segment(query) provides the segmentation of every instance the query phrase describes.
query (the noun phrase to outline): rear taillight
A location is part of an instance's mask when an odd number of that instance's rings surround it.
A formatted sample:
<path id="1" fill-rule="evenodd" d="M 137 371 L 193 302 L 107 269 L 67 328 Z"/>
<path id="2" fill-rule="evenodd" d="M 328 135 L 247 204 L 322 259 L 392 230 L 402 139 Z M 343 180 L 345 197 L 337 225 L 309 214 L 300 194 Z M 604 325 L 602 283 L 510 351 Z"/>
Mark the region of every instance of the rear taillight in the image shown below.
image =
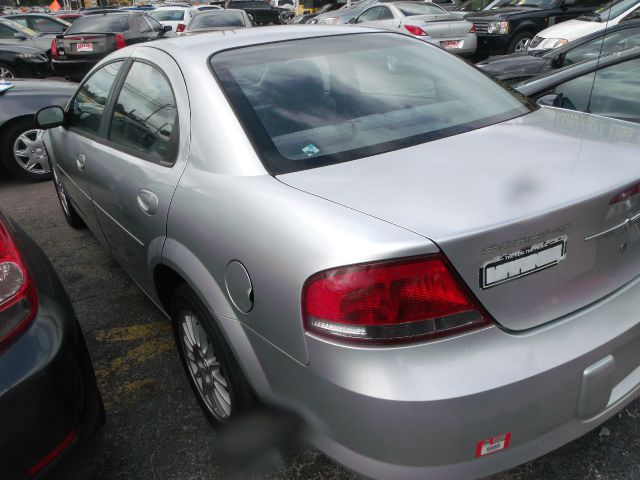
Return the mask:
<path id="1" fill-rule="evenodd" d="M 59 58 L 59 54 L 57 42 L 55 38 L 51 40 L 51 48 L 50 46 L 51 54 L 52 58 L 58 59 Z"/>
<path id="2" fill-rule="evenodd" d="M 640 183 L 638 183 L 629 187 L 622 191 L 617 194 L 610 200 L 609 205 L 612 206 L 625 201 L 629 200 L 640 193 Z"/>
<path id="3" fill-rule="evenodd" d="M 26 329 L 33 319 L 37 309 L 37 297 L 34 283 L 24 261 L 19 252 L 12 235 L 4 223 L 0 219 L 0 350 Z"/>
<path id="4" fill-rule="evenodd" d="M 124 48 L 128 45 L 126 45 L 125 37 L 123 33 L 116 33 L 115 36 L 115 48 L 118 49 Z"/>
<path id="5" fill-rule="evenodd" d="M 457 333 L 461 331 L 486 325 L 490 322 L 489 317 L 441 255 L 432 255 L 424 257 L 335 268 L 314 275 L 303 285 L 302 306 L 305 328 L 311 332 L 354 341 L 379 343 L 415 341 Z"/>
<path id="6" fill-rule="evenodd" d="M 470 33 L 476 33 L 477 29 L 476 31 L 476 25 L 474 24 L 473 23 L 469 32 Z"/>
<path id="7" fill-rule="evenodd" d="M 404 28 L 411 34 L 417 36 L 428 36 L 428 33 L 421 28 L 417 26 L 409 25 L 404 25 Z"/>
<path id="8" fill-rule="evenodd" d="M 184 31 L 186 28 L 186 24 L 180 23 L 177 25 L 176 32 L 176 33 L 180 33 Z"/>

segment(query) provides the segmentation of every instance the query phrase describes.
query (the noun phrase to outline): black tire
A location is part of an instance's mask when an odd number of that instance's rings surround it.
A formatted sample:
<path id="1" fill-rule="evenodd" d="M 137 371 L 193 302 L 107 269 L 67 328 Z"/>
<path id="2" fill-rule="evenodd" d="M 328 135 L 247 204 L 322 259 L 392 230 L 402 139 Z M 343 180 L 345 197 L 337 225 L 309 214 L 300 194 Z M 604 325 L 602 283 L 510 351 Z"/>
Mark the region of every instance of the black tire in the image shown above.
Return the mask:
<path id="1" fill-rule="evenodd" d="M 32 118 L 25 118 L 14 122 L 7 127 L 0 135 L 0 159 L 5 167 L 13 177 L 34 182 L 50 180 L 51 176 L 50 172 L 44 172 L 45 162 L 48 167 L 48 161 L 47 156 L 43 157 L 42 161 L 39 165 L 38 170 L 42 170 L 42 173 L 31 172 L 19 165 L 18 160 L 14 155 L 13 148 L 16 141 L 22 134 L 39 128 Z"/>
<path id="2" fill-rule="evenodd" d="M 176 289 L 173 295 L 171 305 L 171 314 L 175 339 L 183 367 L 195 395 L 208 421 L 215 429 L 219 430 L 237 417 L 239 413 L 246 412 L 257 403 L 251 388 L 245 376 L 239 366 L 221 331 L 207 309 L 197 296 L 187 285 L 183 284 Z M 195 376 L 190 367 L 190 363 L 187 357 L 188 343 L 182 326 L 186 315 L 192 315 L 204 330 L 208 338 L 209 349 L 213 347 L 214 358 L 219 364 L 220 371 L 227 384 L 227 389 L 230 399 L 230 411 L 226 417 L 216 412 L 211 399 L 207 401 L 200 388 L 196 383 Z M 216 383 L 212 379 L 208 384 L 212 385 Z M 210 385 L 209 390 L 214 390 Z"/>
<path id="3" fill-rule="evenodd" d="M 75 209 L 73 205 L 69 200 L 64 189 L 63 185 L 60 181 L 54 166 L 50 169 L 52 171 L 54 187 L 65 219 L 70 226 L 75 229 L 82 229 L 86 227 L 86 225 Z"/>
<path id="4" fill-rule="evenodd" d="M 0 63 L 0 71 L 3 69 L 7 71 L 8 75 L 1 75 L 0 78 L 16 78 L 17 74 L 16 70 L 12 67 L 6 64 L 2 63 Z"/>
<path id="5" fill-rule="evenodd" d="M 507 54 L 515 53 L 518 44 L 524 40 L 528 40 L 527 45 L 529 44 L 535 35 L 533 33 L 526 31 L 522 31 L 524 32 L 517 33 L 513 38 L 510 43 L 508 47 Z"/>

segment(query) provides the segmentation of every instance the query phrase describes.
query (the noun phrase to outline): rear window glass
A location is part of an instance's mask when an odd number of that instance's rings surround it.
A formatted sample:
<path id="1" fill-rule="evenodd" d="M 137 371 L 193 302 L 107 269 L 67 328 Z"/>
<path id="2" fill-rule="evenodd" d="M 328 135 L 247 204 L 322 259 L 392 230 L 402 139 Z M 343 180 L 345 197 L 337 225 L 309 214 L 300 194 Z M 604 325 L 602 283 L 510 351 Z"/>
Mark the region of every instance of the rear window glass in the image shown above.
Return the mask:
<path id="1" fill-rule="evenodd" d="M 66 34 L 85 33 L 111 33 L 124 32 L 128 30 L 128 15 L 98 14 L 100 15 L 90 15 L 79 18 L 67 31 Z"/>
<path id="2" fill-rule="evenodd" d="M 159 21 L 182 21 L 184 18 L 184 10 L 155 10 L 157 11 L 150 12 L 149 15 Z"/>
<path id="3" fill-rule="evenodd" d="M 424 4 L 417 3 L 413 4 L 396 4 L 396 5 L 403 15 L 407 16 L 426 15 L 440 14 L 447 13 L 444 10 L 436 5 L 427 3 L 428 4 Z"/>
<path id="4" fill-rule="evenodd" d="M 273 174 L 295 171 L 373 155 L 476 129 L 527 113 L 534 107 L 523 97 L 502 87 L 458 58 L 424 42 L 391 33 L 372 33 L 297 40 L 230 50 L 212 56 L 211 63 L 266 167 Z"/>
<path id="5" fill-rule="evenodd" d="M 189 29 L 201 29 L 221 27 L 243 27 L 245 26 L 242 14 L 240 12 L 222 11 L 216 11 L 214 12 L 209 12 L 198 14 L 194 17 L 189 26 Z"/>

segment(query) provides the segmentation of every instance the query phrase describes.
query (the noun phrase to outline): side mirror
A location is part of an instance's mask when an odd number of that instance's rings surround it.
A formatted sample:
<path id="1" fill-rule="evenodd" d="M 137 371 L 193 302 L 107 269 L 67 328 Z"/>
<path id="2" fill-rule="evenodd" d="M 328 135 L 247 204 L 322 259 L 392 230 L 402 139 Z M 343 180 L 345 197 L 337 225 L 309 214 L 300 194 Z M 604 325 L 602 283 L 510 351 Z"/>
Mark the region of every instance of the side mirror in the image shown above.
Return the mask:
<path id="1" fill-rule="evenodd" d="M 170 25 L 163 25 L 163 31 L 166 33 L 173 30 L 172 26 Z"/>
<path id="2" fill-rule="evenodd" d="M 357 23 L 357 19 L 355 18 L 350 18 L 348 22 L 350 24 L 355 24 Z"/>
<path id="3" fill-rule="evenodd" d="M 556 68 L 560 68 L 565 65 L 564 64 L 566 53 L 567 52 L 563 52 L 555 57 L 551 62 L 553 67 Z"/>
<path id="4" fill-rule="evenodd" d="M 35 116 L 36 122 L 40 128 L 46 129 L 50 128 L 54 128 L 60 126 L 64 123 L 65 114 L 63 109 L 59 106 L 55 105 L 42 108 L 37 112 Z"/>
<path id="5" fill-rule="evenodd" d="M 16 32 L 15 34 L 14 32 L 14 38 L 22 40 L 26 40 L 28 38 L 24 33 L 20 32 Z"/>
<path id="6" fill-rule="evenodd" d="M 548 106 L 561 107 L 562 103 L 562 94 L 549 93 L 541 97 L 536 101 L 537 105 L 542 106 Z"/>

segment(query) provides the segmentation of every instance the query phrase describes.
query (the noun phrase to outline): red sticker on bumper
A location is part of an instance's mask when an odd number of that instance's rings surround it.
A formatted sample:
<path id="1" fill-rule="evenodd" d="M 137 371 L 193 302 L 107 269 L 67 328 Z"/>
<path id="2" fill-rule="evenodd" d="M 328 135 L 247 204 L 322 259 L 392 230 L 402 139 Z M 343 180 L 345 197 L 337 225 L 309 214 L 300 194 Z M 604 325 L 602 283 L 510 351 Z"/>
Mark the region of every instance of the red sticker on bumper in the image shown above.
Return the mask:
<path id="1" fill-rule="evenodd" d="M 480 457 L 506 449 L 509 445 L 512 433 L 508 432 L 503 434 L 479 441 L 476 446 L 475 455 L 476 457 Z"/>

